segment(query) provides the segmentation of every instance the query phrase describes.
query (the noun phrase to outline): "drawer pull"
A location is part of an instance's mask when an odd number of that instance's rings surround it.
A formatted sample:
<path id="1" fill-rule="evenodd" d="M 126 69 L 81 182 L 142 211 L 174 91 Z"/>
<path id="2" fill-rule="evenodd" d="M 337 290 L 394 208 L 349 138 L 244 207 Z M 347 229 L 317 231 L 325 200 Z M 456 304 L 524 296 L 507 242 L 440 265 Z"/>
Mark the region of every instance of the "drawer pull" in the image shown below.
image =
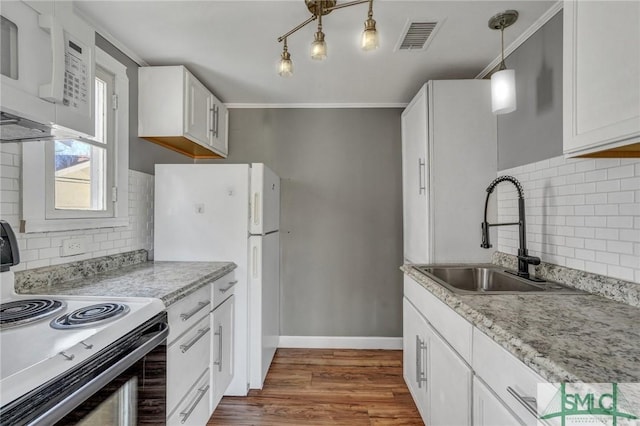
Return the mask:
<path id="1" fill-rule="evenodd" d="M 418 388 L 422 388 L 422 382 L 427 382 L 426 373 L 422 371 L 422 349 L 426 350 L 427 346 L 425 342 L 420 339 L 419 335 L 416 335 L 416 381 L 418 385 Z"/>
<path id="2" fill-rule="evenodd" d="M 211 302 L 212 301 L 208 300 L 207 301 L 203 301 L 199 302 L 197 306 L 192 310 L 186 313 L 180 314 L 180 319 L 181 317 L 182 321 L 186 321 L 192 317 L 198 312 L 211 303 Z"/>
<path id="3" fill-rule="evenodd" d="M 183 353 L 187 352 L 189 349 L 210 331 L 210 327 L 207 326 L 206 328 L 198 330 L 198 334 L 190 341 L 186 344 L 180 345 L 180 348 L 182 352 Z"/>
<path id="4" fill-rule="evenodd" d="M 218 336 L 218 361 L 214 361 L 214 363 L 213 364 L 218 366 L 218 371 L 220 372 L 222 371 L 223 353 L 223 329 L 222 325 L 218 325 L 218 331 L 214 333 L 216 334 L 214 335 Z"/>
<path id="5" fill-rule="evenodd" d="M 229 284 L 226 288 L 220 289 L 219 290 L 222 294 L 226 293 L 228 291 L 238 283 L 238 280 L 234 280 L 234 281 L 229 282 Z"/>
<path id="6" fill-rule="evenodd" d="M 180 423 L 184 424 L 190 416 L 196 407 L 200 402 L 209 389 L 209 385 L 207 385 L 197 390 L 198 394 L 198 395 L 196 399 L 189 409 L 186 411 L 181 412 L 179 415 L 183 417 Z"/>
<path id="7" fill-rule="evenodd" d="M 508 385 L 507 390 L 520 404 L 521 404 L 536 418 L 538 418 L 537 406 L 537 402 L 535 397 L 528 397 L 520 395 L 518 392 L 509 386 Z"/>

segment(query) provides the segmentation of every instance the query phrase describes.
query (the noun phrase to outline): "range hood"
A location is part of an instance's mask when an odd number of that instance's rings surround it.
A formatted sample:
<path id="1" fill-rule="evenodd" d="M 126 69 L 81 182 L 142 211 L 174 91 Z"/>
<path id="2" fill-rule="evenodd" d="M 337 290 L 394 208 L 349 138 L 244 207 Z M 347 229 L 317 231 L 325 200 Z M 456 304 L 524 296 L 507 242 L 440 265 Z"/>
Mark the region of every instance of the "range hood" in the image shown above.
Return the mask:
<path id="1" fill-rule="evenodd" d="M 0 142 L 20 142 L 53 139 L 52 128 L 49 126 L 8 113 L 4 112 L 0 112 Z"/>

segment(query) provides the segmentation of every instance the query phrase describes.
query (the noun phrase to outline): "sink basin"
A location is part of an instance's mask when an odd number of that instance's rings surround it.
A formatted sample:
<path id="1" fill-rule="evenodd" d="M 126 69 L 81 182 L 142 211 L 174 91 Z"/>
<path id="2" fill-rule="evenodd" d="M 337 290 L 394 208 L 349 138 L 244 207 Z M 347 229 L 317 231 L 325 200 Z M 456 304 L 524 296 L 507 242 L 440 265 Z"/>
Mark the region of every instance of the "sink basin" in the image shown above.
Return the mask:
<path id="1" fill-rule="evenodd" d="M 543 293 L 566 294 L 585 294 L 582 291 L 570 288 L 554 282 L 533 282 L 517 276 L 495 266 L 479 265 L 450 266 L 446 265 L 416 265 L 414 268 L 443 286 L 453 292 L 463 294 L 506 294 L 525 293 L 536 294 Z"/>

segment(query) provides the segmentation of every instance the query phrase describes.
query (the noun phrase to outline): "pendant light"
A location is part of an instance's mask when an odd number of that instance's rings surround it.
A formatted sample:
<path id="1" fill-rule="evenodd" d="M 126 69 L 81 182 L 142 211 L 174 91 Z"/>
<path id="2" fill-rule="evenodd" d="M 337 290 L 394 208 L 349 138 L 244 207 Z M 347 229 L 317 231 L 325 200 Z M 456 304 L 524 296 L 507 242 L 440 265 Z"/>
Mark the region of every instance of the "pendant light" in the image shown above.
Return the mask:
<path id="1" fill-rule="evenodd" d="M 377 31 L 376 26 L 376 22 L 373 18 L 373 10 L 372 6 L 373 0 L 370 0 L 369 3 L 368 17 L 365 23 L 365 28 L 362 35 L 362 49 L 366 51 L 374 50 L 379 47 L 379 40 Z"/>
<path id="2" fill-rule="evenodd" d="M 312 44 L 311 55 L 312 59 L 317 60 L 324 60 L 327 56 L 327 46 L 325 40 L 325 35 L 322 31 L 322 14 L 323 16 L 322 2 L 320 2 L 320 12 L 318 20 L 318 26 L 317 31 L 314 36 L 314 40 Z"/>
<path id="3" fill-rule="evenodd" d="M 376 27 L 376 22 L 373 18 L 373 0 L 356 0 L 348 1 L 338 4 L 336 0 L 304 0 L 306 7 L 312 16 L 278 38 L 278 42 L 284 42 L 284 46 L 279 65 L 279 76 L 288 77 L 293 74 L 293 66 L 287 45 L 287 38 L 313 21 L 318 20 L 318 25 L 317 30 L 314 34 L 314 39 L 311 45 L 311 57 L 315 60 L 324 60 L 327 56 L 327 44 L 325 40 L 325 35 L 323 31 L 322 21 L 323 17 L 335 10 L 366 3 L 369 5 L 367 18 L 364 24 L 365 28 L 362 34 L 361 45 L 362 49 L 366 51 L 376 50 L 379 46 L 379 39 Z"/>
<path id="4" fill-rule="evenodd" d="M 518 17 L 518 12 L 514 10 L 508 10 L 492 17 L 489 21 L 489 28 L 501 31 L 501 60 L 498 71 L 494 72 L 491 77 L 492 111 L 496 114 L 504 114 L 512 112 L 516 110 L 516 97 L 515 70 L 511 69 L 507 69 L 504 60 L 504 29 L 515 23 Z"/>
<path id="5" fill-rule="evenodd" d="M 279 75 L 283 77 L 289 77 L 293 75 L 293 64 L 290 55 L 288 51 L 287 41 L 288 40 L 284 39 L 284 44 L 283 51 L 281 55 L 281 60 L 279 66 Z"/>

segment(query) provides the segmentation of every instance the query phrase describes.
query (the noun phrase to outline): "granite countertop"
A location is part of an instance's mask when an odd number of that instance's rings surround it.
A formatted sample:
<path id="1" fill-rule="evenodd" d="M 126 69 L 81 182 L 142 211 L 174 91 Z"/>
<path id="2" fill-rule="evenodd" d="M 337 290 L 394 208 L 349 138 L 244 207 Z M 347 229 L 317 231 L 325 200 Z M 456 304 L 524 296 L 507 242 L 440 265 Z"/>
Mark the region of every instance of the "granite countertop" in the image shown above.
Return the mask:
<path id="1" fill-rule="evenodd" d="M 27 294 L 102 296 L 125 297 L 150 297 L 160 299 L 167 307 L 185 297 L 199 288 L 225 275 L 237 267 L 233 262 L 158 262 L 150 261 L 113 270 L 105 271 L 89 277 L 67 281 L 51 286 L 33 286 L 22 289 L 17 289 L 18 293 Z"/>
<path id="2" fill-rule="evenodd" d="M 404 265 L 401 269 L 425 288 L 549 382 L 619 383 L 628 382 L 640 382 L 640 308 L 590 294 L 554 295 L 550 294 L 468 295 L 454 294 L 408 265 Z"/>

